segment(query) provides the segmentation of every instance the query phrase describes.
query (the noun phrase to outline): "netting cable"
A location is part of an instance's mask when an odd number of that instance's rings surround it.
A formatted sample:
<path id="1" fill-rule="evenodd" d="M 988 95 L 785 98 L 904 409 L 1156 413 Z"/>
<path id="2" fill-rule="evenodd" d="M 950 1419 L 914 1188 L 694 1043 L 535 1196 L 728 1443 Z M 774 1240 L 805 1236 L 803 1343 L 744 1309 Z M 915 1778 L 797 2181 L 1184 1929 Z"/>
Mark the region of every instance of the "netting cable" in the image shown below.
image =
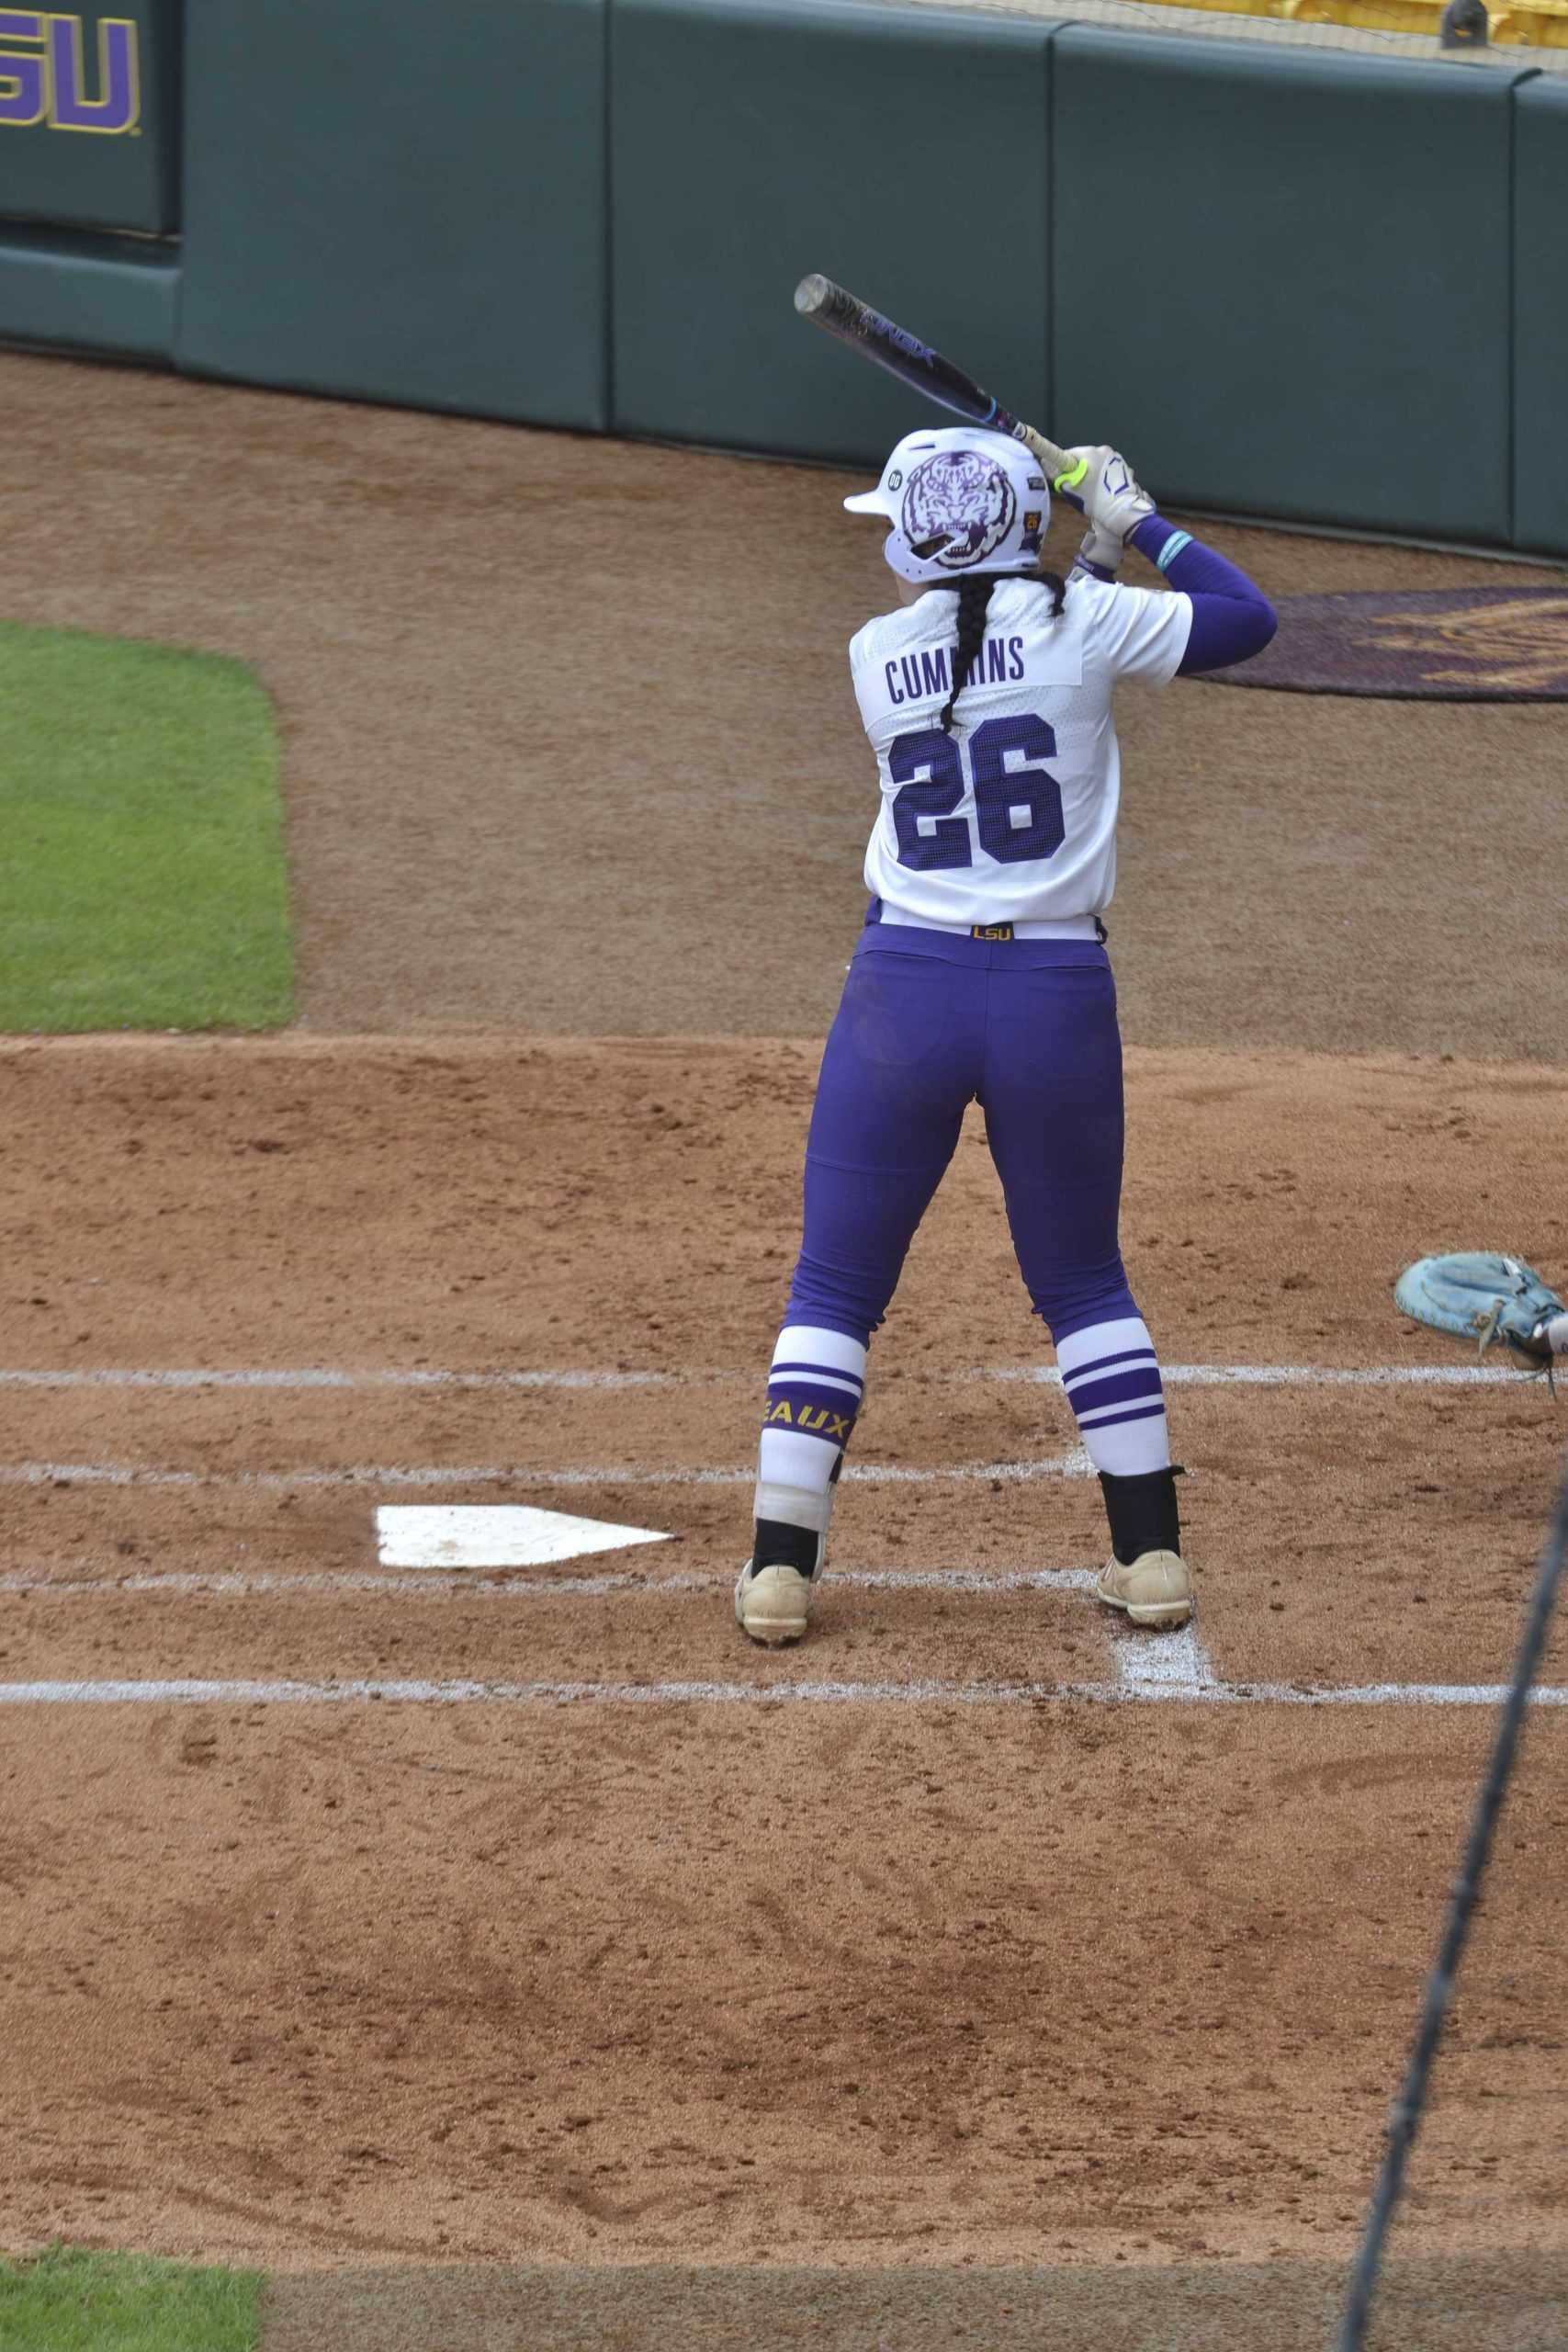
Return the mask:
<path id="1" fill-rule="evenodd" d="M 1497 1820 L 1512 1775 L 1528 1704 L 1551 1626 L 1568 1543 L 1568 1463 L 1565 1457 L 1556 1504 L 1540 1560 L 1508 1691 L 1449 1905 L 1436 1961 L 1427 1982 L 1419 2021 L 1404 2083 L 1391 2110 L 1386 2145 L 1350 2282 L 1336 2352 L 1360 2352 L 1381 2267 L 1384 2242 L 1401 2195 L 1406 2162 L 1425 2108 L 1433 2060 L 1438 2046 L 1471 1919 L 1479 1899 Z"/>

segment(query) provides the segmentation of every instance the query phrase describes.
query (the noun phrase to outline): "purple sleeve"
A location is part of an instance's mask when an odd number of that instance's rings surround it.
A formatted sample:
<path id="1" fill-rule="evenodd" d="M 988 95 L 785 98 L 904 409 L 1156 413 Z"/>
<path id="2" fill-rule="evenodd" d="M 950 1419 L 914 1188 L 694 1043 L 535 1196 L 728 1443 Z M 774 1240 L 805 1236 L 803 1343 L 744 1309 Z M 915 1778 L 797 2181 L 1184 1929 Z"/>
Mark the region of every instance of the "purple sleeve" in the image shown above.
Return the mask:
<path id="1" fill-rule="evenodd" d="M 1237 663 L 1258 654 L 1275 636 L 1279 621 L 1272 605 L 1250 579 L 1229 561 L 1156 514 L 1145 518 L 1130 535 L 1132 543 L 1192 603 L 1192 620 L 1189 641 L 1176 674 L 1190 675 Z"/>

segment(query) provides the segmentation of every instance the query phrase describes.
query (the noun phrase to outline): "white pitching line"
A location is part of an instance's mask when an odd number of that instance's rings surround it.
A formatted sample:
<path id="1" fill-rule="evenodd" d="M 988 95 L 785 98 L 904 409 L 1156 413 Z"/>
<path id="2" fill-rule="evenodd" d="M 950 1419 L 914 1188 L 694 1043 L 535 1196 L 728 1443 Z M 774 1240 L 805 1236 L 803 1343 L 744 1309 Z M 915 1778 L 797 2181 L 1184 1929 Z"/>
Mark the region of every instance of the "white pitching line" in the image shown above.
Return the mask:
<path id="1" fill-rule="evenodd" d="M 626 1464 L 582 1467 L 509 1465 L 354 1465 L 342 1468 L 247 1472 L 174 1470 L 124 1464 L 25 1463 L 0 1464 L 0 1486 L 96 1486 L 189 1488 L 218 1487 L 270 1490 L 352 1487 L 431 1488 L 502 1483 L 513 1487 L 751 1486 L 756 1478 L 755 1464 L 734 1467 L 651 1470 Z M 922 1485 L 955 1481 L 1013 1481 L 1093 1476 L 1092 1465 L 1086 1451 L 1076 1449 L 1069 1454 L 1021 1462 L 921 1467 L 861 1464 L 845 1468 L 844 1483 Z"/>
<path id="2" fill-rule="evenodd" d="M 1499 1706 L 1506 1686 L 1389 1685 L 1319 1690 L 1271 1685 L 1081 1683 L 845 1682 L 828 1680 L 768 1684 L 700 1681 L 630 1683 L 343 1680 L 321 1683 L 283 1680 L 125 1680 L 0 1683 L 0 1705 L 335 1703 L 363 1702 L 512 1704 L 691 1704 L 885 1703 L 993 1705 L 1081 1701 L 1109 1703 Z M 1549 1686 L 1536 1690 L 1531 1703 L 1545 1710 L 1568 1706 L 1568 1688 Z"/>
<path id="3" fill-rule="evenodd" d="M 662 1600 L 671 1593 L 728 1593 L 734 1577 L 692 1573 L 635 1575 L 628 1572 L 542 1578 L 514 1571 L 379 1574 L 347 1570 L 322 1574 L 152 1571 L 115 1577 L 53 1579 L 15 1575 L 0 1577 L 0 1596 L 100 1599 L 152 1593 L 207 1594 L 218 1597 L 265 1597 L 285 1592 L 390 1595 L 404 1598 L 479 1597 L 528 1600 L 622 1595 Z M 982 1598 L 1032 1592 L 1086 1592 L 1095 1586 L 1093 1569 L 984 1574 L 969 1570 L 831 1572 L 830 1585 L 874 1590 L 955 1592 Z"/>
<path id="4" fill-rule="evenodd" d="M 762 1387 L 766 1368 L 756 1365 L 741 1371 L 707 1370 L 679 1374 L 637 1371 L 525 1370 L 485 1373 L 419 1368 L 356 1371 L 339 1369 L 0 1369 L 0 1386 L 57 1390 L 105 1388 L 189 1390 L 211 1389 L 328 1390 L 602 1390 L 699 1388 L 743 1384 Z M 1303 1365 L 1218 1365 L 1174 1363 L 1161 1366 L 1164 1382 L 1171 1385 L 1348 1386 L 1461 1386 L 1516 1385 L 1533 1376 L 1507 1368 L 1481 1365 L 1335 1367 Z M 943 1383 L 1016 1382 L 1059 1387 L 1062 1376 L 1054 1367 L 980 1367 L 945 1370 L 918 1377 Z"/>

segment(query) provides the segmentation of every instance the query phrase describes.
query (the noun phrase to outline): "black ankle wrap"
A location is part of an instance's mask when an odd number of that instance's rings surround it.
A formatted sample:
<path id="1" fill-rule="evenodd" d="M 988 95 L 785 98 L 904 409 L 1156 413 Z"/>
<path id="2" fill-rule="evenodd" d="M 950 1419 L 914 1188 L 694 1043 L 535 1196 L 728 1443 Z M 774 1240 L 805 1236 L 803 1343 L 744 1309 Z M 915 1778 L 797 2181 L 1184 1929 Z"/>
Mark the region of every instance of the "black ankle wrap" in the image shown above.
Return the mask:
<path id="1" fill-rule="evenodd" d="M 756 1568 L 788 1566 L 808 1578 L 815 1574 L 819 1539 L 817 1531 L 784 1522 L 767 1520 L 756 1521 L 752 1565 Z"/>
<path id="2" fill-rule="evenodd" d="M 1180 1531 L 1174 1480 L 1184 1473 L 1179 1464 L 1145 1474 L 1124 1476 L 1102 1472 L 1099 1474 L 1116 1560 L 1130 1566 L 1145 1553 L 1162 1550 L 1180 1554 Z"/>

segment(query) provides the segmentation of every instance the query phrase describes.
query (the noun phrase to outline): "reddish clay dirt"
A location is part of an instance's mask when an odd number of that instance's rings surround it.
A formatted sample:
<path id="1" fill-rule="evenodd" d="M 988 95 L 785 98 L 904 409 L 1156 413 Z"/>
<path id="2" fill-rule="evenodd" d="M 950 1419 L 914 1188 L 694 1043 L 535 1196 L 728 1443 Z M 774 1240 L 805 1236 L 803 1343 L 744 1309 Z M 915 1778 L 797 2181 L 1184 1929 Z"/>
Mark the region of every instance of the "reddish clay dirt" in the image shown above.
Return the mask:
<path id="1" fill-rule="evenodd" d="M 8 1048 L 8 1353 L 32 1369 L 641 1370 L 671 1384 L 608 1390 L 14 1387 L 6 1395 L 5 1681 L 382 1679 L 967 1687 L 966 1702 L 24 1706 L 0 1711 L 9 1899 L 4 2207 L 22 2242 L 63 2233 L 295 2266 L 392 2258 L 991 2263 L 1305 2256 L 1347 2240 L 1489 1726 L 1479 1710 L 1106 1705 L 1060 1691 L 1114 1672 L 1109 1631 L 1079 1596 L 987 1590 L 1009 1571 L 1090 1566 L 1101 1538 L 1090 1481 L 1015 1474 L 1071 1442 L 1059 1394 L 998 1374 L 1040 1362 L 980 1138 L 967 1137 L 879 1345 L 857 1468 L 947 1470 L 928 1484 L 846 1483 L 834 1544 L 839 1570 L 975 1568 L 976 1591 L 829 1585 L 809 1645 L 775 1657 L 744 1645 L 728 1612 L 760 1381 L 784 1270 L 811 1058 L 791 1044 L 119 1042 Z M 1567 1251 L 1554 1169 L 1568 1080 L 1515 1066 L 1134 1053 L 1128 1254 L 1169 1363 L 1450 1363 L 1393 1313 L 1386 1283 L 1405 1252 L 1488 1218 Z M 1541 1387 L 1184 1389 L 1175 1394 L 1206 1647 L 1230 1682 L 1495 1681 L 1505 1674 L 1551 1483 L 1556 1428 Z M 1562 1718 L 1533 1733 L 1404 2234 L 1413 2251 L 1560 2243 L 1556 2108 L 1568 2087 L 1561 2027 Z M 671 1530 L 677 1544 L 441 1589 L 345 1589 L 375 1570 L 371 1510 L 430 1468 L 464 1470 L 440 1499 L 525 1501 Z M 612 1592 L 571 1592 L 585 1566 L 632 1579 Z M 736 1471 L 730 1484 L 649 1483 L 700 1467 Z"/>
<path id="2" fill-rule="evenodd" d="M 203 644 L 257 659 L 281 708 L 306 1023 L 287 1039 L 17 1041 L 0 1048 L 6 1183 L 0 1200 L 0 1683 L 572 1684 L 596 1698 L 0 1703 L 0 2210 L 6 2244 L 67 2238 L 367 2276 L 275 2307 L 276 2344 L 393 2345 L 1040 2342 L 1027 2281 L 1062 2281 L 1054 2343 L 1317 2342 L 1369 2178 L 1491 1720 L 1483 1708 L 1300 1703 L 1247 1694 L 1505 1678 L 1551 1492 L 1560 1428 L 1539 1385 L 1173 1385 L 1203 1643 L 1226 1702 L 1110 1704 L 1128 1657 L 1081 1592 L 1017 1589 L 1021 1574 L 1093 1566 L 1103 1529 L 1023 1301 L 980 1137 L 966 1136 L 882 1337 L 811 1643 L 776 1658 L 744 1645 L 729 1613 L 761 1378 L 796 1236 L 798 1167 L 818 1046 L 853 930 L 865 801 L 840 650 L 875 592 L 874 561 L 840 533 L 836 476 L 0 358 L 17 463 L 70 435 L 83 492 L 67 515 L 17 486 L 7 558 L 17 616 Z M 1168 1366 L 1460 1367 L 1393 1312 L 1389 1282 L 1422 1249 L 1492 1241 L 1568 1274 L 1562 1188 L 1560 716 L 1318 702 L 1190 687 L 1132 707 L 1117 955 L 1131 1053 L 1126 1253 Z M 1551 2344 L 1561 2275 L 1566 1711 L 1532 1727 L 1403 2224 L 1417 2342 Z M 372 1510 L 408 1499 L 527 1503 L 660 1529 L 676 1541 L 529 1573 L 413 1579 L 377 1569 Z M 1220 533 L 1276 589 L 1496 580 L 1495 565 Z M 921 2312 L 786 2280 L 787 2263 L 931 2279 Z M 341 1374 L 339 1385 L 114 1384 L 86 1373 Z M 553 2318 L 528 2287 L 502 2265 L 594 2265 Z M 763 2280 L 739 2318 L 703 2265 Z M 441 2309 L 384 2266 L 437 2265 Z M 1207 2335 L 1170 2324 L 1179 2290 L 1205 2299 Z M 1295 2304 L 1265 2327 L 1257 2261 Z M 664 2265 L 627 2316 L 623 2265 Z"/>

